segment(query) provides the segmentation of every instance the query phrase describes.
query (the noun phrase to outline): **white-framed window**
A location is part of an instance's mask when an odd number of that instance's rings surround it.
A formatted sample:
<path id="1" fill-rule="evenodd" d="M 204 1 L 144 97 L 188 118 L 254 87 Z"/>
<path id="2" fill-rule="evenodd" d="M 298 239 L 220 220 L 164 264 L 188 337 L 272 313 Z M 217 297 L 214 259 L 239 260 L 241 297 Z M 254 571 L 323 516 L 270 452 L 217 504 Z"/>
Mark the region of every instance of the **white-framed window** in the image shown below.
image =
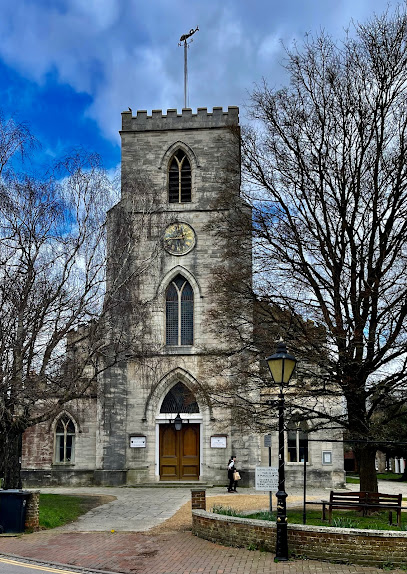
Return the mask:
<path id="1" fill-rule="evenodd" d="M 62 464 L 73 464 L 75 460 L 75 426 L 73 420 L 65 412 L 58 420 L 55 427 L 55 463 Z"/>
<path id="2" fill-rule="evenodd" d="M 308 462 L 308 435 L 307 431 L 308 429 L 306 421 L 297 421 L 294 419 L 289 422 L 286 435 L 287 439 L 287 462 L 298 462 L 296 463 L 304 462 Z"/>
<path id="3" fill-rule="evenodd" d="M 322 451 L 322 464 L 325 465 L 332 465 L 332 451 Z"/>

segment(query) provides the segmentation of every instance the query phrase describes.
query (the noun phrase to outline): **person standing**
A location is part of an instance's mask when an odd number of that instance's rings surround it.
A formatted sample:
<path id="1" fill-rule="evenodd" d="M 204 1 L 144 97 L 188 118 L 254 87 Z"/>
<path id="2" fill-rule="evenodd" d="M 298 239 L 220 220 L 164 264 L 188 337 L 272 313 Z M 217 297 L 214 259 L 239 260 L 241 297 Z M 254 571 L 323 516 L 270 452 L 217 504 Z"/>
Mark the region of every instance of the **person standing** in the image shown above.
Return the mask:
<path id="1" fill-rule="evenodd" d="M 228 466 L 228 477 L 229 481 L 228 492 L 237 492 L 236 488 L 237 486 L 237 482 L 234 478 L 234 474 L 237 470 L 235 465 L 236 461 L 237 460 L 235 455 L 232 455 L 229 461 Z"/>

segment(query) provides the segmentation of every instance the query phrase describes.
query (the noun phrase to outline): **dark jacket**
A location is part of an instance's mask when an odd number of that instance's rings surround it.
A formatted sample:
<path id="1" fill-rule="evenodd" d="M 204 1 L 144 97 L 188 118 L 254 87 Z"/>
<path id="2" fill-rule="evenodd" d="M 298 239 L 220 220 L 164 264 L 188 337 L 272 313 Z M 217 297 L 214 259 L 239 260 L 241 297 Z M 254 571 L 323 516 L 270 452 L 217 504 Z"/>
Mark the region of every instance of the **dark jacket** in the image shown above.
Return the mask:
<path id="1" fill-rule="evenodd" d="M 233 479 L 233 474 L 236 470 L 236 468 L 233 459 L 229 461 L 228 466 L 228 477 L 229 479 Z"/>

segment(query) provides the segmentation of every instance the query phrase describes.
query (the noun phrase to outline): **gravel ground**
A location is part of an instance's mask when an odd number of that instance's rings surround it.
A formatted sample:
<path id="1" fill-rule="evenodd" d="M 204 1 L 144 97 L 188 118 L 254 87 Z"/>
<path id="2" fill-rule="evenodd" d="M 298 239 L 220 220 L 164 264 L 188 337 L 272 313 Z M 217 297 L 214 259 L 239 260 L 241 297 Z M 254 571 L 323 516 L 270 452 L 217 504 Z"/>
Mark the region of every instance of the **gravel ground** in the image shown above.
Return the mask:
<path id="1" fill-rule="evenodd" d="M 207 492 L 207 510 L 210 511 L 214 505 L 219 505 L 230 506 L 236 510 L 269 510 L 269 494 L 263 494 L 259 495 L 255 494 L 232 493 L 230 494 L 210 496 Z M 191 502 L 187 502 L 168 520 L 161 524 L 148 530 L 148 534 L 157 534 L 165 532 L 191 530 L 192 526 L 192 519 Z M 294 496 L 289 497 L 287 502 L 288 506 L 301 506 L 303 500 L 302 496 Z M 276 499 L 273 493 L 273 511 L 276 507 Z M 320 497 L 307 497 L 307 500 L 320 499 Z"/>

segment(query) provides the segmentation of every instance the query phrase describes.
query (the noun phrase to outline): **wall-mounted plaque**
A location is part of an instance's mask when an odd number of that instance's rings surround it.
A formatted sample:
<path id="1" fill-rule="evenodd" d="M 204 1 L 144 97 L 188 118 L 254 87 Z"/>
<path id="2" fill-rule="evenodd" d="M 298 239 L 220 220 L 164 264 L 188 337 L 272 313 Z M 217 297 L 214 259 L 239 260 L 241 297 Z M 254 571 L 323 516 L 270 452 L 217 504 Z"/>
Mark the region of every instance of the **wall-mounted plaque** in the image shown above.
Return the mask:
<path id="1" fill-rule="evenodd" d="M 131 436 L 130 439 L 130 447 L 133 448 L 145 448 L 146 446 L 146 437 L 144 436 Z"/>
<path id="2" fill-rule="evenodd" d="M 211 436 L 211 448 L 227 448 L 227 436 Z"/>

